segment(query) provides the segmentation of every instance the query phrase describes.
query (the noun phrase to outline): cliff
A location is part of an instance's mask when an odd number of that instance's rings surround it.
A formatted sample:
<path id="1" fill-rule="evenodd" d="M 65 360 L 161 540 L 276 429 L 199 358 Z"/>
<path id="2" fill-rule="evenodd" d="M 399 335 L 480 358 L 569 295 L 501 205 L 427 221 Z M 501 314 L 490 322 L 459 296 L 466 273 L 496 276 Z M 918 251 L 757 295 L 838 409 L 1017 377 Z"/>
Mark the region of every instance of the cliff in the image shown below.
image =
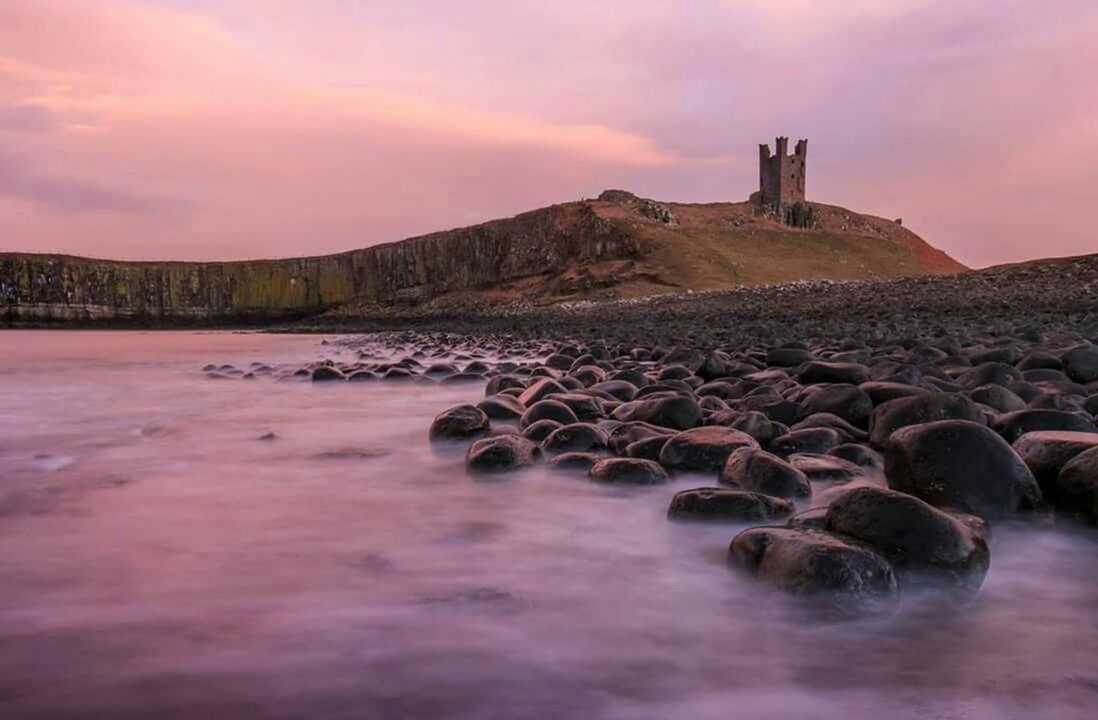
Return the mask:
<path id="1" fill-rule="evenodd" d="M 448 298 L 473 296 L 495 300 L 532 299 L 544 302 L 587 297 L 628 297 L 689 289 L 711 289 L 812 278 L 852 279 L 956 272 L 965 268 L 897 223 L 824 205 L 812 204 L 817 226 L 810 230 L 789 228 L 761 215 L 748 203 L 697 205 L 656 203 L 621 191 L 607 191 L 599 199 L 552 206 L 506 219 L 329 256 L 290 259 L 211 263 L 187 262 L 120 262 L 58 255 L 0 254 L 0 317 L 6 324 L 87 324 L 96 322 L 155 326 L 265 323 L 303 318 L 332 310 L 353 314 L 356 309 L 445 303 Z"/>

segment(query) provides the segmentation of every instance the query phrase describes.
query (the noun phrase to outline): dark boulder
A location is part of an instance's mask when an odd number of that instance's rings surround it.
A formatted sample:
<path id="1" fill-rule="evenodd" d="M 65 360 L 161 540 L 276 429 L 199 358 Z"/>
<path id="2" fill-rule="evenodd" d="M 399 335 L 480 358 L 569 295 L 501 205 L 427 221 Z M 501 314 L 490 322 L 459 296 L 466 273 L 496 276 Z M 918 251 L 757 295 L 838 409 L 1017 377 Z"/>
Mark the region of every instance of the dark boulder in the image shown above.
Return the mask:
<path id="1" fill-rule="evenodd" d="M 793 431 L 777 438 L 768 445 L 767 449 L 774 454 L 784 457 L 797 453 L 810 453 L 825 454 L 835 447 L 847 441 L 846 437 L 837 430 L 829 427 L 811 427 Z"/>
<path id="2" fill-rule="evenodd" d="M 683 431 L 675 435 L 663 445 L 659 460 L 665 467 L 678 470 L 708 472 L 721 470 L 730 454 L 742 447 L 758 448 L 758 444 L 750 435 L 734 429 L 718 426 L 704 426 Z"/>
<path id="3" fill-rule="evenodd" d="M 659 484 L 669 482 L 670 478 L 662 466 L 654 461 L 634 458 L 609 458 L 598 461 L 590 470 L 590 476 L 592 480 L 602 483 L 636 485 L 648 485 Z"/>
<path id="4" fill-rule="evenodd" d="M 470 471 L 480 473 L 497 473 L 506 472 L 532 465 L 538 456 L 540 451 L 535 443 L 519 435 L 505 434 L 478 440 L 471 445 L 466 456 L 466 466 Z"/>
<path id="5" fill-rule="evenodd" d="M 520 420 L 520 427 L 525 428 L 538 421 L 548 419 L 566 425 L 578 422 L 576 414 L 566 405 L 556 400 L 541 400 L 528 407 Z"/>
<path id="6" fill-rule="evenodd" d="M 586 423 L 574 423 L 555 429 L 541 444 L 542 451 L 549 453 L 578 452 L 606 448 L 606 439 L 604 433 L 596 426 Z"/>
<path id="7" fill-rule="evenodd" d="M 948 514 L 911 495 L 879 487 L 863 486 L 844 493 L 833 501 L 827 510 L 827 530 L 863 541 L 887 558 L 897 570 L 930 575 L 950 585 L 974 594 L 982 583 L 990 563 L 990 552 L 983 538 L 966 525 Z"/>
<path id="8" fill-rule="evenodd" d="M 681 491 L 672 498 L 668 512 L 668 518 L 683 520 L 727 521 L 738 522 L 763 521 L 790 515 L 794 506 L 786 500 L 758 493 L 726 488 L 704 487 Z"/>
<path id="9" fill-rule="evenodd" d="M 312 381 L 317 382 L 341 381 L 347 379 L 343 372 L 336 368 L 331 366 L 321 365 L 312 370 L 311 377 Z"/>
<path id="10" fill-rule="evenodd" d="M 801 401 L 801 416 L 806 417 L 816 414 L 829 414 L 841 418 L 855 427 L 865 429 L 868 425 L 869 419 L 873 411 L 874 405 L 870 396 L 855 385 L 845 384 L 834 384 L 819 387 Z"/>
<path id="11" fill-rule="evenodd" d="M 866 382 L 870 379 L 869 369 L 863 365 L 852 363 L 841 363 L 817 361 L 805 363 L 798 371 L 798 379 L 805 385 L 826 383 L 847 384 L 857 385 Z"/>
<path id="12" fill-rule="evenodd" d="M 854 463 L 829 454 L 798 453 L 787 458 L 787 462 L 805 474 L 810 482 L 820 482 L 843 483 L 851 481 L 864 475 L 864 469 Z"/>
<path id="13" fill-rule="evenodd" d="M 503 420 L 517 420 L 525 413 L 526 409 L 517 399 L 509 395 L 501 394 L 488 397 L 476 406 L 492 419 Z"/>
<path id="14" fill-rule="evenodd" d="M 759 527 L 746 530 L 735 537 L 730 546 L 730 562 L 736 567 L 764 581 L 776 589 L 826 605 L 828 609 L 844 613 L 879 613 L 893 610 L 898 599 L 898 586 L 892 567 L 882 556 L 860 543 L 818 530 L 799 528 Z"/>
<path id="15" fill-rule="evenodd" d="M 964 420 L 945 420 L 902 428 L 891 435 L 885 449 L 885 473 L 890 487 L 920 498 L 937 507 L 951 508 L 978 515 L 986 519 L 994 519 L 1041 506 L 1042 498 L 1040 488 L 1027 466 L 1002 438 L 986 426 Z"/>
<path id="16" fill-rule="evenodd" d="M 752 448 L 741 448 L 729 456 L 718 477 L 722 484 L 734 486 L 746 490 L 784 498 L 808 497 L 811 493 L 811 486 L 805 474 L 781 458 L 768 452 Z"/>
<path id="17" fill-rule="evenodd" d="M 486 433 L 489 429 L 489 419 L 486 413 L 475 406 L 466 404 L 454 407 L 444 411 L 434 418 L 429 431 L 429 437 L 433 440 L 456 439 L 466 439 Z"/>
<path id="18" fill-rule="evenodd" d="M 876 446 L 882 446 L 893 432 L 901 428 L 940 420 L 955 419 L 983 423 L 986 417 L 984 412 L 975 402 L 964 396 L 957 394 L 934 393 L 929 395 L 901 398 L 887 402 L 875 408 L 869 424 L 870 442 Z"/>
<path id="19" fill-rule="evenodd" d="M 638 400 L 623 404 L 614 411 L 613 418 L 625 422 L 642 422 L 677 430 L 685 430 L 701 425 L 703 418 L 703 411 L 693 397 L 678 396 Z"/>
<path id="20" fill-rule="evenodd" d="M 1081 415 L 1057 410 L 1041 409 L 1028 409 L 1000 415 L 992 427 L 1009 442 L 1013 442 L 1026 433 L 1040 431 L 1056 431 L 1098 433 L 1098 429 L 1091 420 Z"/>
<path id="21" fill-rule="evenodd" d="M 1085 384 L 1098 380 L 1098 347 L 1091 345 L 1082 345 L 1069 350 L 1062 355 L 1062 366 L 1067 375 L 1076 382 Z"/>
<path id="22" fill-rule="evenodd" d="M 552 394 L 566 394 L 568 391 L 562 384 L 551 378 L 545 378 L 537 381 L 525 389 L 519 397 L 519 400 L 524 406 L 529 407 Z"/>
<path id="23" fill-rule="evenodd" d="M 547 419 L 543 419 L 535 422 L 522 429 L 522 436 L 536 443 L 540 443 L 546 439 L 549 435 L 557 429 L 563 427 L 563 424 L 555 420 Z"/>
<path id="24" fill-rule="evenodd" d="M 587 472 L 602 458 L 598 455 L 590 452 L 567 452 L 556 456 L 549 460 L 548 464 L 551 468 L 559 470 L 576 470 Z"/>
<path id="25" fill-rule="evenodd" d="M 1013 443 L 1012 447 L 1033 474 L 1047 500 L 1055 504 L 1055 485 L 1061 470 L 1068 462 L 1078 455 L 1093 448 L 1098 448 L 1098 434 L 1091 432 L 1038 431 L 1023 434 Z"/>
<path id="26" fill-rule="evenodd" d="M 1098 447 L 1079 454 L 1064 465 L 1055 484 L 1054 501 L 1057 511 L 1091 525 L 1098 525 Z"/>

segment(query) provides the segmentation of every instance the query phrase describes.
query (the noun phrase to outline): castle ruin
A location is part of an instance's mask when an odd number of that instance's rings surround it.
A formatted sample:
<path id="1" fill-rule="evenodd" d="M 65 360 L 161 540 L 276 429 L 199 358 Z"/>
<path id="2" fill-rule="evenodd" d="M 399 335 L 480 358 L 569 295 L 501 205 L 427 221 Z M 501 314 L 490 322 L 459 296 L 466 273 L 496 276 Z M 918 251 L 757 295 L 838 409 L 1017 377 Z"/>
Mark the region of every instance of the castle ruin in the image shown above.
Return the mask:
<path id="1" fill-rule="evenodd" d="M 797 141 L 792 155 L 788 155 L 788 137 L 777 137 L 773 155 L 768 144 L 761 144 L 759 148 L 759 191 L 752 197 L 765 213 L 788 225 L 796 227 L 810 227 L 814 224 L 811 208 L 805 201 L 805 191 L 807 139 Z"/>

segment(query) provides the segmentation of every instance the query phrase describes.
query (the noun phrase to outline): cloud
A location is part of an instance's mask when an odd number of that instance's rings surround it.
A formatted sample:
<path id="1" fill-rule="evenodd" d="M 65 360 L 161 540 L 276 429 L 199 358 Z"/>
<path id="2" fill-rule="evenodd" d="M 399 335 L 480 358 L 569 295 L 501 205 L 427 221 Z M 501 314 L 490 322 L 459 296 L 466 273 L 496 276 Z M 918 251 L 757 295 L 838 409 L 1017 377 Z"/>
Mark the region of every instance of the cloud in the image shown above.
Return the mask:
<path id="1" fill-rule="evenodd" d="M 0 157 L 5 233 L 27 251 L 60 249 L 133 257 L 250 257 L 336 251 L 507 214 L 620 186 L 673 201 L 743 199 L 754 188 L 755 146 L 777 134 L 810 137 L 810 191 L 816 199 L 888 216 L 900 216 L 928 239 L 974 265 L 1088 249 L 1089 231 L 1058 204 L 1083 203 L 1094 178 L 1081 158 L 1098 153 L 1092 119 L 1098 110 L 1098 7 L 1088 0 L 914 0 L 826 2 L 803 0 L 699 0 L 690 3 L 620 0 L 591 4 L 470 0 L 464 3 L 253 0 L 8 0 L 0 5 L 0 143 L 20 150 Z"/>
<path id="2" fill-rule="evenodd" d="M 145 213 L 161 207 L 161 203 L 155 202 L 148 198 L 70 179 L 39 174 L 22 158 L 8 153 L 0 152 L 0 195 L 28 201 L 57 212 L 87 213 L 95 212 L 118 213 Z"/>

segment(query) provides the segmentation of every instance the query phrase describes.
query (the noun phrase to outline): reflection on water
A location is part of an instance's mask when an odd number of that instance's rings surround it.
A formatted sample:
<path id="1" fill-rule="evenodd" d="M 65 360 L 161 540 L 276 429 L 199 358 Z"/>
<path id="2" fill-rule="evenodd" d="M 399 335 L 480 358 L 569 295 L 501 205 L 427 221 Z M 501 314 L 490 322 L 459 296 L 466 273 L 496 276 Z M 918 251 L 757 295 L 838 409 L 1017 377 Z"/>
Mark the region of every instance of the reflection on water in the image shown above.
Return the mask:
<path id="1" fill-rule="evenodd" d="M 318 384 L 299 382 L 207 380 L 200 370 L 207 363 L 303 363 L 338 353 L 315 338 L 221 334 L 4 332 L 0 345 L 0 717 L 433 718 L 1091 718 L 1098 715 L 1098 542 L 1053 528 L 996 527 L 992 568 L 978 602 L 958 609 L 915 598 L 892 619 L 832 625 L 804 622 L 778 598 L 726 571 L 723 552 L 737 528 L 669 524 L 664 515 L 671 494 L 702 479 L 628 492 L 608 490 L 577 476 L 535 468 L 502 481 L 476 482 L 463 473 L 460 448 L 431 449 L 424 440 L 431 417 L 444 407 L 481 396 L 481 386 L 406 383 Z"/>

